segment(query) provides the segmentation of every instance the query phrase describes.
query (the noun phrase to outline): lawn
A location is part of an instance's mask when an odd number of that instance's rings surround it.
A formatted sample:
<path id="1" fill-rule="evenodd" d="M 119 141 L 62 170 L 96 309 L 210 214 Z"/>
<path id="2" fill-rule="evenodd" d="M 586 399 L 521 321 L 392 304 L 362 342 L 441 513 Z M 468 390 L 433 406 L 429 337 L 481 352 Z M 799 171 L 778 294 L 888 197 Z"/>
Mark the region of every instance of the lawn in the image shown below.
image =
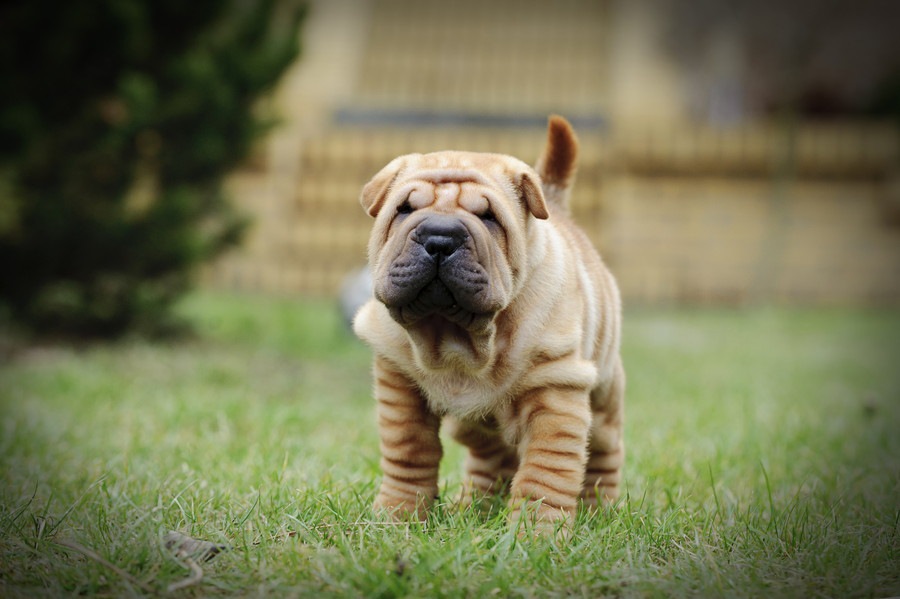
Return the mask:
<path id="1" fill-rule="evenodd" d="M 506 528 L 502 506 L 489 513 L 457 510 L 453 500 L 460 483 L 461 451 L 449 441 L 442 471 L 443 499 L 424 525 L 384 522 L 369 511 L 379 476 L 368 351 L 345 330 L 331 304 L 200 293 L 179 307 L 198 332 L 190 339 L 165 343 L 133 339 L 110 345 L 28 345 L 5 338 L 0 371 L 0 597 L 81 595 L 113 597 L 165 594 L 172 584 L 174 596 L 730 596 L 900 596 L 900 311 L 754 309 L 745 311 L 628 310 L 623 354 L 628 374 L 626 494 L 617 509 L 579 515 L 570 540 L 520 539 Z M 206 563 L 164 545 L 169 530 L 229 547 Z"/>

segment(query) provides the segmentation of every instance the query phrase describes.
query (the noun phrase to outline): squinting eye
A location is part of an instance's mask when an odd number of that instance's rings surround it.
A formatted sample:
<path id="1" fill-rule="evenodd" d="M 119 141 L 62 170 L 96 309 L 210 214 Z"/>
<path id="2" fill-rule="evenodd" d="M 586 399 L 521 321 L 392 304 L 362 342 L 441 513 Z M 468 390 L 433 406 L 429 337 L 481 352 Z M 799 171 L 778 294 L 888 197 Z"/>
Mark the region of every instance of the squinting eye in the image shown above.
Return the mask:
<path id="1" fill-rule="evenodd" d="M 402 203 L 402 204 L 398 206 L 397 211 L 398 214 L 410 214 L 413 210 L 408 200 Z"/>
<path id="2" fill-rule="evenodd" d="M 496 218 L 493 212 L 489 209 L 484 213 L 478 216 L 482 221 L 491 222 L 496 222 Z"/>

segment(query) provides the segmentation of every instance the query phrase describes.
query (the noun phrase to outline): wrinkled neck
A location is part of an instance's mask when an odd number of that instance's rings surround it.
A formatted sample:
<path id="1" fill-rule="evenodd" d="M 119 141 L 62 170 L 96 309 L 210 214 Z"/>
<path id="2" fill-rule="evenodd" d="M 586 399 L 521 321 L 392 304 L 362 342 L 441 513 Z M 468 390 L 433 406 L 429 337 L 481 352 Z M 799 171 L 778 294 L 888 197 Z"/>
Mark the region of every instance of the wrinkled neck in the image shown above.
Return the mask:
<path id="1" fill-rule="evenodd" d="M 412 344 L 414 357 L 419 368 L 428 371 L 445 371 L 474 376 L 482 375 L 492 368 L 496 359 L 495 342 L 497 328 L 493 316 L 476 328 L 466 329 L 439 318 L 406 329 Z"/>

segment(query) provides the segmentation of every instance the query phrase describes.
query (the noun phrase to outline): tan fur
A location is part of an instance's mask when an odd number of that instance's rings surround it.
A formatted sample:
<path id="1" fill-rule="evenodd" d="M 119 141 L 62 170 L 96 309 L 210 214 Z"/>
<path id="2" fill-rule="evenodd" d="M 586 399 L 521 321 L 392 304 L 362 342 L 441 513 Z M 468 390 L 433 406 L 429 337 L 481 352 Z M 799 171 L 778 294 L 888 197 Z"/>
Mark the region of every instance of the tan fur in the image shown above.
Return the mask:
<path id="1" fill-rule="evenodd" d="M 415 216 L 444 213 L 459 218 L 474 232 L 473 246 L 490 281 L 490 315 L 461 324 L 434 318 L 409 326 L 400 326 L 382 302 L 372 298 L 358 313 L 353 328 L 375 350 L 375 389 L 384 476 L 375 506 L 421 517 L 437 492 L 438 465 L 442 454 L 438 431 L 442 419 L 455 439 L 469 448 L 465 476 L 466 493 L 495 493 L 509 486 L 513 520 L 525 509 L 545 528 L 560 519 L 570 520 L 579 498 L 590 505 L 617 498 L 624 453 L 622 434 L 625 377 L 619 355 L 620 301 L 615 281 L 588 240 L 569 218 L 564 202 L 576 170 L 577 142 L 569 124 L 560 117 L 551 117 L 547 145 L 535 171 L 517 159 L 505 155 L 452 152 L 403 156 L 390 163 L 364 187 L 360 203 L 376 218 L 368 249 L 377 297 L 390 263 L 404 254 L 410 227 L 396 214 L 405 201 Z M 501 232 L 478 225 L 477 218 L 488 204 L 501 225 Z"/>

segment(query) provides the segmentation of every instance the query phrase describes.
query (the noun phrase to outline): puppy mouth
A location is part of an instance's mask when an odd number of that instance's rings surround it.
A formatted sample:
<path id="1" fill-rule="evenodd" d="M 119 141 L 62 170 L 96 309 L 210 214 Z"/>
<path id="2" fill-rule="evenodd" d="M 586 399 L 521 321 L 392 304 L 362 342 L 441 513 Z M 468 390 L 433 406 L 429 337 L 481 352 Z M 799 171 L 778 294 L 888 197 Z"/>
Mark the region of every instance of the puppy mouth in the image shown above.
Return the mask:
<path id="1" fill-rule="evenodd" d="M 403 326 L 411 326 L 429 317 L 438 316 L 465 328 L 473 328 L 483 320 L 493 314 L 493 310 L 479 297 L 486 294 L 487 281 L 481 268 L 466 269 L 462 278 L 457 269 L 431 264 L 421 260 L 414 267 L 404 262 L 388 274 L 391 292 L 380 298 L 394 319 Z"/>
<path id="2" fill-rule="evenodd" d="M 470 330 L 480 327 L 490 320 L 496 310 L 489 297 L 490 284 L 485 269 L 474 257 L 471 248 L 459 247 L 448 255 L 429 253 L 423 244 L 413 241 L 391 265 L 381 285 L 376 285 L 376 296 L 388 309 L 394 320 L 403 326 L 409 327 L 431 318 L 437 317 Z"/>
<path id="3" fill-rule="evenodd" d="M 396 322 L 407 328 L 418 325 L 441 320 L 457 325 L 468 330 L 474 330 L 482 327 L 493 317 L 493 312 L 478 312 L 467 309 L 456 302 L 449 290 L 441 281 L 435 280 L 423 289 L 422 293 L 412 301 L 403 305 L 387 305 L 389 312 Z"/>

